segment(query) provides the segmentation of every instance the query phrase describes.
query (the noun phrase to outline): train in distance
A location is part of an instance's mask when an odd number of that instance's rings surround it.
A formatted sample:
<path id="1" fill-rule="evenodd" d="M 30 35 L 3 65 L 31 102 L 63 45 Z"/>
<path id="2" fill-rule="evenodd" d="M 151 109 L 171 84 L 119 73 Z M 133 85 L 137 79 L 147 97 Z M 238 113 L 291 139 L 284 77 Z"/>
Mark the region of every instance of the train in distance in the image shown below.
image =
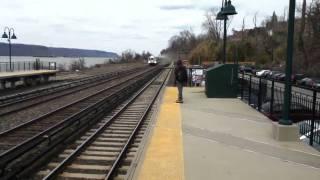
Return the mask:
<path id="1" fill-rule="evenodd" d="M 158 58 L 154 56 L 150 56 L 148 59 L 148 63 L 150 66 L 154 66 L 158 64 L 159 62 L 159 58 Z"/>

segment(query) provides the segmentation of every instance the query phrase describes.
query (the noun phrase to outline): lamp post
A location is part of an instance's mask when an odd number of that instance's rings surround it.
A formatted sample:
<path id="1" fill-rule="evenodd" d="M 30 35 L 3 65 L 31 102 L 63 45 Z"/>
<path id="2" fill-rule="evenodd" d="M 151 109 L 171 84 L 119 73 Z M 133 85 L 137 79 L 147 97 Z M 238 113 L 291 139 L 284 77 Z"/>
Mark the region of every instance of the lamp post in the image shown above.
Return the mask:
<path id="1" fill-rule="evenodd" d="M 227 55 L 226 49 L 227 45 L 227 23 L 228 17 L 229 15 L 233 15 L 237 14 L 237 13 L 234 6 L 232 5 L 231 0 L 222 0 L 222 6 L 221 10 L 217 15 L 216 19 L 219 20 L 223 20 L 224 22 L 224 29 L 223 46 L 223 64 L 225 64 L 226 63 Z"/>
<path id="2" fill-rule="evenodd" d="M 295 0 L 290 0 L 289 11 L 288 30 L 287 49 L 286 71 L 285 89 L 284 96 L 283 113 L 283 117 L 279 120 L 279 124 L 284 125 L 291 125 L 293 124 L 289 116 L 290 113 L 291 99 L 292 82 L 291 81 L 292 70 L 293 52 L 294 33 L 295 13 L 295 7 L 296 3 Z"/>
<path id="3" fill-rule="evenodd" d="M 273 30 L 272 29 L 268 31 L 268 33 L 271 39 L 271 52 L 272 54 L 271 53 L 272 62 L 273 64 L 274 60 L 274 51 L 273 36 Z"/>
<path id="4" fill-rule="evenodd" d="M 15 36 L 14 30 L 13 28 L 5 27 L 4 30 L 4 34 L 3 32 L 2 38 L 7 39 L 9 43 L 9 63 L 10 71 L 12 71 L 12 68 L 11 63 L 12 65 L 11 56 L 11 39 L 17 39 L 16 34 Z M 8 31 L 8 35 L 7 33 Z M 12 32 L 12 36 L 11 34 Z"/>

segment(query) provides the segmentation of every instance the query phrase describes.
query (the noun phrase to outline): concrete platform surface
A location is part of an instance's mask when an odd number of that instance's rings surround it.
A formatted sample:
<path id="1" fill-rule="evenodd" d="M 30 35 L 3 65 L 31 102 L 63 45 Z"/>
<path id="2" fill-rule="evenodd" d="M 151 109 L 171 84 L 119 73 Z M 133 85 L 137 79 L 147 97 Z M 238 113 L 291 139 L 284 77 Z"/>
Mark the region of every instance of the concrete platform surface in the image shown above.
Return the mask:
<path id="1" fill-rule="evenodd" d="M 276 179 L 283 180 L 293 180 L 310 179 L 320 180 L 320 153 L 311 147 L 301 142 L 280 142 L 273 139 L 272 128 L 272 122 L 264 116 L 238 99 L 206 99 L 203 88 L 186 88 L 184 93 L 185 95 L 185 103 L 181 105 L 184 151 L 185 177 L 191 180 L 203 179 L 236 180 L 265 180 Z"/>
<path id="2" fill-rule="evenodd" d="M 23 77 L 37 75 L 50 74 L 58 72 L 57 70 L 34 70 L 30 71 L 25 71 L 9 72 L 0 72 L 0 79 L 4 79 L 18 77 Z"/>
<path id="3" fill-rule="evenodd" d="M 175 103 L 177 92 L 176 88 L 166 88 L 164 96 L 164 100 L 161 106 L 158 118 L 144 158 L 141 163 L 142 167 L 137 173 L 137 179 L 166 179 L 209 180 L 213 179 L 224 180 L 268 180 L 272 179 L 277 180 L 299 180 L 303 179 L 312 180 L 320 180 L 320 153 L 311 147 L 302 142 L 282 142 L 274 140 L 272 132 L 272 122 L 264 116 L 238 99 L 209 99 L 205 97 L 204 88 L 185 88 L 184 93 L 185 103 L 180 105 Z"/>

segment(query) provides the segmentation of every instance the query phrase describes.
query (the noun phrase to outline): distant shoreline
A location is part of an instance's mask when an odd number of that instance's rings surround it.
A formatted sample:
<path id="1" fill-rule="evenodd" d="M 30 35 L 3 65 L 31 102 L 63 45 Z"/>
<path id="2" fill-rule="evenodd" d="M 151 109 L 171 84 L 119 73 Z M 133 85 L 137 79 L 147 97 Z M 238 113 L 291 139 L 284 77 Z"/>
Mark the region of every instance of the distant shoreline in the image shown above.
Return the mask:
<path id="1" fill-rule="evenodd" d="M 78 49 L 74 48 L 60 48 L 43 46 L 39 45 L 17 44 L 12 44 L 12 56 L 20 56 L 41 57 L 69 57 L 73 58 L 78 57 L 91 57 L 112 58 L 117 58 L 120 56 L 119 55 L 113 52 L 104 51 L 100 50 Z M 0 43 L 0 56 L 8 56 L 9 54 L 8 48 L 8 44 L 6 43 Z"/>
<path id="2" fill-rule="evenodd" d="M 98 58 L 113 59 L 118 59 L 115 57 L 104 57 L 98 56 L 100 57 L 88 56 L 85 57 L 81 56 L 63 56 L 65 57 L 61 56 L 25 56 L 23 55 L 19 56 L 16 55 L 12 56 L 13 58 L 16 57 L 23 57 L 38 58 Z M 10 56 L 4 55 L 0 55 L 0 57 L 5 58 Z"/>

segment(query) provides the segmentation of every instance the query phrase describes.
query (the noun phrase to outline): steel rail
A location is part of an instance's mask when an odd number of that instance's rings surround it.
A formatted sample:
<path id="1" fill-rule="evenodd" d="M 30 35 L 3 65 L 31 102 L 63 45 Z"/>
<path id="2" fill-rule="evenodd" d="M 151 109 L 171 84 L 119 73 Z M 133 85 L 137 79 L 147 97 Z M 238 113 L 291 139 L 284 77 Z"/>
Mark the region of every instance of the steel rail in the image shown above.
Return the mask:
<path id="1" fill-rule="evenodd" d="M 72 94 L 79 91 L 88 89 L 93 88 L 95 88 L 92 86 L 98 86 L 103 84 L 114 80 L 122 76 L 124 76 L 136 71 L 137 70 L 131 70 L 133 71 L 128 71 L 124 73 L 119 76 L 120 73 L 116 73 L 116 75 L 112 76 L 107 79 L 104 80 L 99 78 L 98 80 L 102 80 L 103 81 L 97 82 L 93 82 L 93 84 L 89 84 L 94 80 L 96 80 L 98 79 L 93 79 L 93 80 L 86 83 L 71 87 L 68 89 L 69 88 L 62 89 L 58 91 L 54 91 L 53 93 L 58 93 L 64 90 L 71 90 L 71 91 L 58 95 L 51 97 L 47 99 L 42 100 L 38 102 L 33 103 L 22 107 L 7 111 L 3 112 L 4 113 L 0 112 L 0 116 L 2 116 L 14 113 L 25 109 L 30 108 L 43 103 L 46 102 Z M 19 101 L 14 102 L 9 104 L 6 104 L 6 106 L 10 106 L 16 104 L 30 100 L 41 97 L 53 95 L 51 94 L 42 94 L 44 95 L 37 96 L 31 97 L 33 98 L 26 99 Z M 80 87 L 83 85 L 85 87 Z M 0 108 L 2 108 L 1 105 Z"/>
<path id="2" fill-rule="evenodd" d="M 65 109 L 71 106 L 81 102 L 82 101 L 86 100 L 99 94 L 106 91 L 111 89 L 117 86 L 125 83 L 126 82 L 121 82 L 123 83 L 113 85 L 113 86 L 108 87 L 101 90 L 95 93 L 82 98 L 68 104 L 50 112 L 39 117 L 33 119 L 27 122 L 17 126 L 13 128 L 6 131 L 0 133 L 0 137 L 7 134 L 31 124 L 47 117 L 57 112 Z M 128 80 L 130 80 L 135 78 L 145 72 L 142 72 L 136 76 L 133 77 Z M 1 159 L 1 155 L 0 153 L 0 157 Z M 149 70 L 152 71 L 153 69 Z M 127 79 L 126 81 L 128 81 Z"/>
<path id="3" fill-rule="evenodd" d="M 91 76 L 83 79 L 73 81 L 69 83 L 60 85 L 51 86 L 47 88 L 35 90 L 30 92 L 23 93 L 19 93 L 4 99 L 0 99 L 0 108 L 4 108 L 8 106 L 16 104 L 27 100 L 31 100 L 40 97 L 48 95 L 50 93 L 57 93 L 62 91 L 68 89 L 79 87 L 79 86 L 88 84 L 95 80 L 102 80 L 105 78 L 111 78 L 123 73 L 128 73 L 133 72 L 142 68 L 134 68 L 136 69 L 127 70 L 116 72 L 107 73 L 102 75 Z M 6 103 L 1 103 L 1 101 L 5 101 L 9 99 L 16 99 L 18 100 L 12 102 Z M 31 95 L 35 95 L 30 97 L 27 97 Z M 38 94 L 41 93 L 43 94 Z"/>

